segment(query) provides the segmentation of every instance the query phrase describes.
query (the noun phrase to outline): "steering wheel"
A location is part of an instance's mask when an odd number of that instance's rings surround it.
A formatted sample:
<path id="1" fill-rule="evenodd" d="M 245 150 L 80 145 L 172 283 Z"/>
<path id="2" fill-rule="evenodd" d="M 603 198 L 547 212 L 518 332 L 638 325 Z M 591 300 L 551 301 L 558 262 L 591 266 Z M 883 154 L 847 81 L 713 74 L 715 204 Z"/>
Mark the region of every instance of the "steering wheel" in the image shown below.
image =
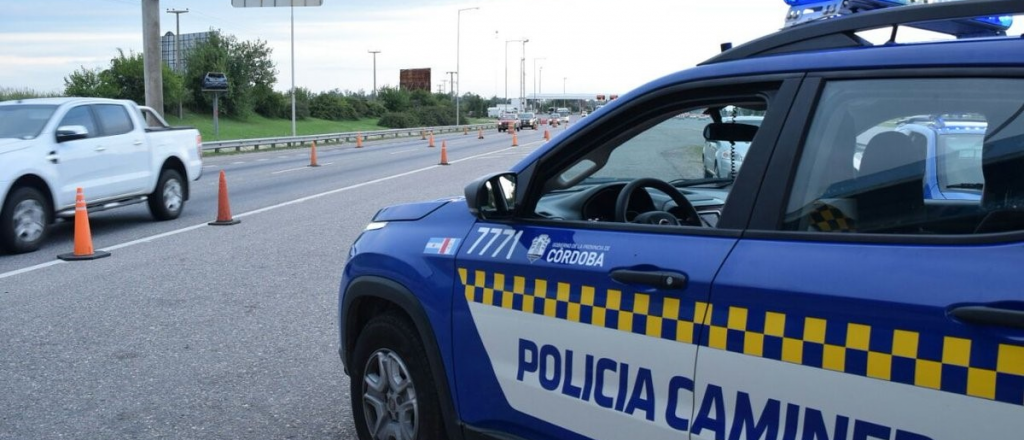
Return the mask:
<path id="1" fill-rule="evenodd" d="M 619 194 L 616 202 L 615 217 L 616 221 L 627 222 L 626 216 L 630 198 L 635 191 L 642 188 L 650 188 L 658 190 L 669 196 L 685 214 L 681 221 L 669 212 L 655 210 L 643 213 L 637 216 L 632 222 L 636 223 L 662 225 L 672 225 L 703 226 L 696 210 L 686 197 L 676 188 L 668 183 L 654 178 L 640 178 L 627 183 Z"/>

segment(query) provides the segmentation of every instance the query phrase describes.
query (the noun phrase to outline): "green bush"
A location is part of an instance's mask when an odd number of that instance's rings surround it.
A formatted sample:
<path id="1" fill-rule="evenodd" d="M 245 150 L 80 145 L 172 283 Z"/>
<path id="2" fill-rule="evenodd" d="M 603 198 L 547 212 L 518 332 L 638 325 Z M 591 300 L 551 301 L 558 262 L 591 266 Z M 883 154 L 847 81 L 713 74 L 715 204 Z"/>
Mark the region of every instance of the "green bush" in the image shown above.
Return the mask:
<path id="1" fill-rule="evenodd" d="M 454 108 L 446 106 L 431 106 L 429 107 L 421 107 L 415 108 L 412 112 L 421 126 L 435 126 L 454 125 L 455 121 Z"/>
<path id="2" fill-rule="evenodd" d="M 404 112 L 389 112 L 382 116 L 378 122 L 378 125 L 387 128 L 406 128 L 415 127 L 420 125 L 414 115 Z"/>

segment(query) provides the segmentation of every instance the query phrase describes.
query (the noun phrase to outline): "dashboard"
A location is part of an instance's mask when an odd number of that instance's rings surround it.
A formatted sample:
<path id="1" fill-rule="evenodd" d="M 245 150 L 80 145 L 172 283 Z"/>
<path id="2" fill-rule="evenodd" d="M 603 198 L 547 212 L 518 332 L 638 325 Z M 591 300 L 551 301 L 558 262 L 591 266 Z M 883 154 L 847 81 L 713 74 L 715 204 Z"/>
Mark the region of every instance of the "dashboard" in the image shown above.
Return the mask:
<path id="1" fill-rule="evenodd" d="M 627 182 L 614 182 L 594 185 L 577 190 L 553 192 L 544 196 L 538 203 L 536 211 L 538 215 L 548 219 L 599 222 L 614 222 L 617 199 Z M 694 205 L 705 225 L 713 227 L 717 222 L 725 197 L 728 193 L 727 189 L 711 188 L 680 188 L 680 192 Z M 627 210 L 627 222 L 642 213 L 652 211 L 665 211 L 681 219 L 686 215 L 668 196 L 656 190 L 636 191 L 630 198 Z"/>

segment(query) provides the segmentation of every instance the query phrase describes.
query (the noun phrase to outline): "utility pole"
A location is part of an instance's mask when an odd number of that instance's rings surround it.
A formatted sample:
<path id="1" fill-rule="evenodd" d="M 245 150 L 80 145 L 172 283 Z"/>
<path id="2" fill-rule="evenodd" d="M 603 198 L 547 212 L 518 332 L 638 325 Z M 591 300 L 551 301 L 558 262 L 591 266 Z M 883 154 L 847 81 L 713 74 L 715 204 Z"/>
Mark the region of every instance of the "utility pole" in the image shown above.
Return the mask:
<path id="1" fill-rule="evenodd" d="M 174 45 L 174 71 L 183 76 L 183 69 L 181 63 L 180 32 L 180 14 L 187 13 L 189 12 L 188 8 L 183 10 L 173 9 L 169 9 L 165 12 L 175 14 L 176 18 L 175 47 Z M 178 115 L 179 119 L 183 118 L 182 99 L 179 90 Z"/>
<path id="2" fill-rule="evenodd" d="M 144 74 L 145 104 L 153 109 L 163 117 L 162 61 L 161 52 L 161 45 L 159 36 L 160 30 L 159 0 L 141 0 L 143 40 Z"/>
<path id="3" fill-rule="evenodd" d="M 445 73 L 451 77 L 448 83 L 449 84 L 453 85 L 451 89 L 454 94 L 455 86 L 455 80 L 454 78 L 457 72 L 453 71 L 449 71 Z"/>
<path id="4" fill-rule="evenodd" d="M 373 87 L 372 96 L 375 101 L 376 99 L 376 55 L 382 51 L 378 50 L 368 50 L 368 54 L 369 53 L 373 55 Z"/>

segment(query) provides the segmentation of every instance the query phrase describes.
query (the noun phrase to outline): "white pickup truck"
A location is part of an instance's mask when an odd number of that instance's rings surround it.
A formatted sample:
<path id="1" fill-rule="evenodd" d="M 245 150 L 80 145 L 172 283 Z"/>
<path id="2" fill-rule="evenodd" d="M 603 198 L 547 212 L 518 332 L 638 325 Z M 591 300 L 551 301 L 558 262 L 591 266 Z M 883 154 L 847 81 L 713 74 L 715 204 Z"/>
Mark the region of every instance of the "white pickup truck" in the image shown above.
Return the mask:
<path id="1" fill-rule="evenodd" d="M 137 106 L 133 101 L 90 98 L 47 98 L 0 102 L 0 249 L 12 253 L 29 252 L 38 249 L 56 218 L 74 217 L 76 188 L 82 187 L 91 212 L 148 201 L 150 211 L 157 220 L 177 219 L 189 195 L 189 182 L 199 179 L 202 172 L 201 136 L 196 129 L 170 127 L 152 109 Z M 156 123 L 153 127 L 146 123 L 146 114 Z"/>

